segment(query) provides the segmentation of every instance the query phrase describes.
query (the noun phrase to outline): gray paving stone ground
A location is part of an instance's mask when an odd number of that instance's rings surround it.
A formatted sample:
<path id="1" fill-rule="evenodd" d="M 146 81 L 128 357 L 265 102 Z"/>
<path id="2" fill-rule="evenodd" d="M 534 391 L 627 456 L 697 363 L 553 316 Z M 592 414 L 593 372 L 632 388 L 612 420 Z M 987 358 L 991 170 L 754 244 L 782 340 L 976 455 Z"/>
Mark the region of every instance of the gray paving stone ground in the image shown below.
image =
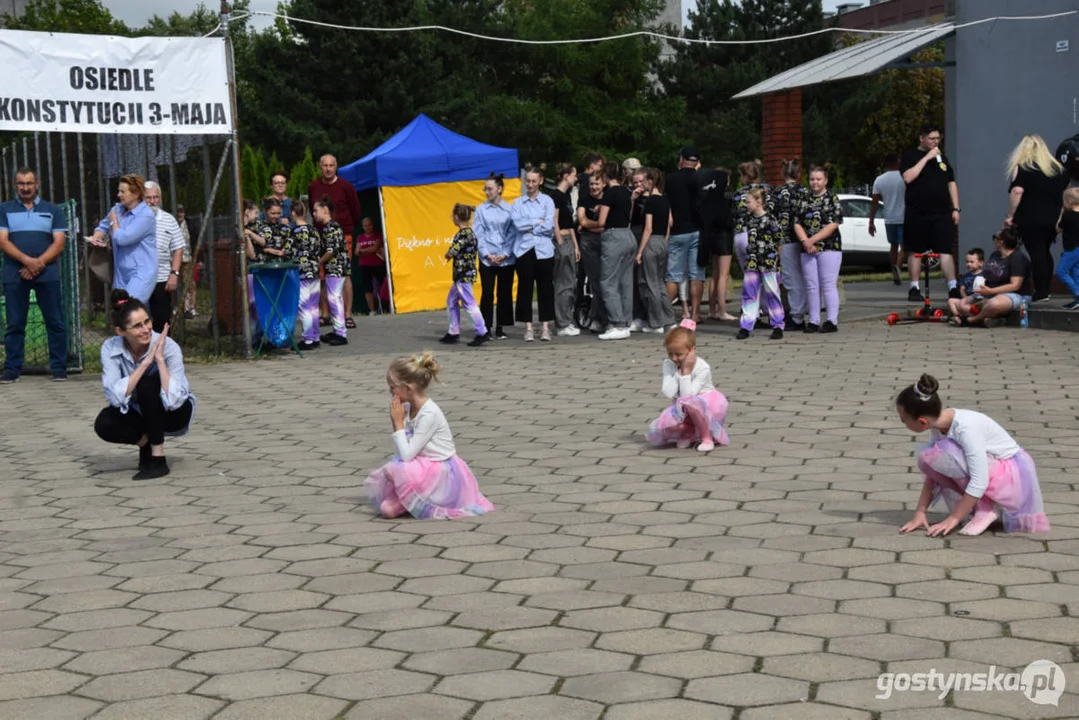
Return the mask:
<path id="1" fill-rule="evenodd" d="M 30 377 L 0 392 L 0 718 L 348 720 L 509 719 L 970 720 L 1079 717 L 1079 480 L 1076 476 L 1079 393 L 1075 335 L 1029 330 L 960 331 L 937 325 L 898 327 L 846 318 L 838 335 L 734 342 L 732 327 L 702 327 L 699 350 L 730 399 L 731 446 L 708 454 L 647 447 L 642 432 L 664 404 L 657 387 L 662 343 L 652 335 L 606 346 L 590 338 L 527 346 L 515 339 L 479 349 L 439 348 L 446 382 L 432 391 L 452 422 L 459 448 L 499 511 L 482 518 L 442 523 L 378 519 L 363 501 L 362 480 L 389 455 L 384 368 L 395 352 L 429 347 L 442 331 L 440 315 L 360 319 L 347 352 L 322 349 L 307 358 L 189 368 L 200 401 L 193 434 L 168 446 L 174 472 L 163 481 L 133 484 L 134 452 L 97 443 L 90 426 L 103 401 L 97 377 L 75 378 L 65 386 Z M 1015 433 L 1037 462 L 1054 532 L 1048 535 L 933 539 L 896 533 L 914 505 L 920 480 L 911 467 L 916 440 L 895 419 L 890 398 L 925 368 L 938 376 L 951 403 L 983 409 Z M 1018 668 L 1040 658 L 1058 663 L 1069 683 L 1058 705 L 1035 705 L 1019 692 L 898 692 L 877 700 L 879 673 L 974 672 Z"/>

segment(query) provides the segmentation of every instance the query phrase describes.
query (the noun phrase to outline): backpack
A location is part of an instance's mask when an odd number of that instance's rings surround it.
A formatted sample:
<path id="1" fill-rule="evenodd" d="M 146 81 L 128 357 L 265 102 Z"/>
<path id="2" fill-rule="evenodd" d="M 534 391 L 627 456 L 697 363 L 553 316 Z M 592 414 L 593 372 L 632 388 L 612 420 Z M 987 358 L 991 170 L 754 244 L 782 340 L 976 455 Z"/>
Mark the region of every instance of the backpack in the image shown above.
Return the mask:
<path id="1" fill-rule="evenodd" d="M 1056 154 L 1056 158 L 1065 168 L 1071 178 L 1076 181 L 1079 181 L 1079 133 L 1063 141 L 1058 148 Z"/>

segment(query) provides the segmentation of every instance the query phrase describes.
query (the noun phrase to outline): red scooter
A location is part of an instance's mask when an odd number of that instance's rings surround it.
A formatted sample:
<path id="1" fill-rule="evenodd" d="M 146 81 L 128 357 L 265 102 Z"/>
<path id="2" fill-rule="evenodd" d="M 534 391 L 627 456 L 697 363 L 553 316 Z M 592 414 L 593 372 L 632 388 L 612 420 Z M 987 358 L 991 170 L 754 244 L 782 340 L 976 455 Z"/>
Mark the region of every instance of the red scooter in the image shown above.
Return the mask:
<path id="1" fill-rule="evenodd" d="M 939 262 L 940 253 L 916 253 L 913 257 L 923 259 L 922 267 L 925 291 L 923 306 L 913 311 L 908 310 L 906 317 L 894 312 L 889 315 L 887 319 L 888 324 L 892 326 L 902 323 L 929 322 L 944 323 L 948 318 L 947 311 L 939 308 L 932 308 L 930 294 L 930 260 L 936 258 Z"/>

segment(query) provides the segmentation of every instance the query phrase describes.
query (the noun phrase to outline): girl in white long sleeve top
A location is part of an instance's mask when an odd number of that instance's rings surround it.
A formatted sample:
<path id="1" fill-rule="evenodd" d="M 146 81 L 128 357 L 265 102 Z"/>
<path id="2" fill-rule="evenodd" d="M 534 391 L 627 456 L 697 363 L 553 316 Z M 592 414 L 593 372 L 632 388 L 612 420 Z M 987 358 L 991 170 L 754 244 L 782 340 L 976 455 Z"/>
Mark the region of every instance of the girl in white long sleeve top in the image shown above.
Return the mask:
<path id="1" fill-rule="evenodd" d="M 930 536 L 947 535 L 973 512 L 960 534 L 979 535 L 1002 516 L 1006 532 L 1045 532 L 1049 530 L 1033 460 L 1000 425 L 984 414 L 971 410 L 944 408 L 937 393 L 939 383 L 931 376 L 923 374 L 917 383 L 906 388 L 897 398 L 897 410 L 904 425 L 914 433 L 931 431 L 931 444 L 918 452 L 918 465 L 925 478 L 915 515 L 900 531 L 908 532 L 924 527 Z M 931 526 L 925 516 L 929 508 L 940 495 L 944 497 L 951 513 L 942 521 Z"/>
<path id="2" fill-rule="evenodd" d="M 664 339 L 668 357 L 663 363 L 662 393 L 674 402 L 652 423 L 646 438 L 655 446 L 674 444 L 683 450 L 698 442 L 698 450 L 704 452 L 712 450 L 717 442 L 723 446 L 729 442 L 725 427 L 728 403 L 726 397 L 713 386 L 709 364 L 696 356 L 695 325 L 691 320 L 684 320 L 681 326 L 670 330 Z"/>
<path id="3" fill-rule="evenodd" d="M 467 465 L 457 454 L 448 422 L 438 405 L 427 397 L 426 391 L 431 381 L 438 378 L 439 364 L 430 352 L 395 360 L 387 371 L 387 382 L 392 396 L 390 413 L 396 457 L 367 477 L 365 487 L 370 503 L 382 516 L 390 518 L 408 514 L 420 519 L 441 519 L 474 516 L 493 511 L 494 507 L 480 492 L 477 481 Z"/>

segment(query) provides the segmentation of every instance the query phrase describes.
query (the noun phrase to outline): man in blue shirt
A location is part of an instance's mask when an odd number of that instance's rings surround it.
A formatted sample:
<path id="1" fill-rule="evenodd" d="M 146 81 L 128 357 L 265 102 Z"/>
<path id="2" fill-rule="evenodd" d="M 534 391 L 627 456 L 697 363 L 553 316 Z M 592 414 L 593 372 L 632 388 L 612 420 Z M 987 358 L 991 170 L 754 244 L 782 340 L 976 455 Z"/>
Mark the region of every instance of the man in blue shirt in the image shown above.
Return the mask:
<path id="1" fill-rule="evenodd" d="M 19 380 L 24 359 L 25 330 L 29 309 L 30 291 L 34 292 L 46 326 L 51 370 L 54 381 L 66 380 L 67 339 L 62 310 L 60 274 L 58 259 L 64 250 L 66 227 L 63 211 L 58 207 L 41 199 L 38 194 L 39 185 L 35 170 L 21 167 L 14 176 L 17 198 L 0 204 L 0 250 L 4 255 L 2 278 L 6 306 L 5 359 L 0 384 L 8 384 Z"/>

